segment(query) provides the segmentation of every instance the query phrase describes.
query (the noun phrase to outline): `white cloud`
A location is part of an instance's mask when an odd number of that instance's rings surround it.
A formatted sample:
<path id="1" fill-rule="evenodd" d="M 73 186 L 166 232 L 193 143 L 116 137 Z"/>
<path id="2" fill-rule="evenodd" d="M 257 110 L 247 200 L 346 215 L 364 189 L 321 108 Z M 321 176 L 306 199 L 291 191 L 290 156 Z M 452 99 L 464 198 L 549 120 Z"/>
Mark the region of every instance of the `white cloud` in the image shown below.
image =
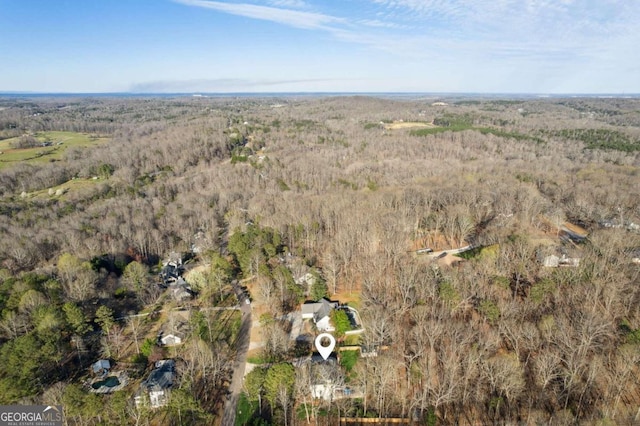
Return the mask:
<path id="1" fill-rule="evenodd" d="M 481 69 L 488 74 L 503 74 L 509 70 L 529 69 L 544 84 L 554 80 L 560 86 L 565 75 L 572 75 L 574 71 L 590 67 L 593 74 L 600 70 L 608 76 L 616 70 L 638 69 L 640 60 L 633 52 L 634 46 L 640 45 L 640 32 L 635 28 L 640 19 L 640 10 L 633 1 L 621 0 L 577 1 L 573 0 L 352 0 L 336 7 L 319 0 L 264 0 L 269 6 L 255 4 L 202 0 L 173 0 L 182 4 L 210 9 L 225 13 L 273 22 L 296 28 L 326 32 L 339 41 L 394 55 L 421 69 L 426 69 L 430 66 L 448 67 L 467 74 L 464 78 L 473 79 L 473 73 Z"/>
<path id="2" fill-rule="evenodd" d="M 371 27 L 386 28 L 396 28 L 394 29 L 402 28 L 405 26 L 391 22 L 387 22 L 376 19 L 361 19 L 355 22 L 358 24 L 363 25 Z"/>
<path id="3" fill-rule="evenodd" d="M 533 60 L 544 58 L 550 61 L 562 60 L 564 54 L 569 59 L 577 57 L 599 57 L 598 50 L 610 50 L 620 43 L 627 44 L 630 38 L 636 44 L 640 43 L 640 33 L 636 28 L 640 18 L 640 9 L 632 2 L 617 0 L 607 0 L 596 2 L 565 0 L 370 0 L 370 4 L 377 8 L 377 19 L 386 22 L 411 22 L 416 29 L 406 36 L 408 40 L 424 37 L 434 40 L 450 40 L 459 43 L 464 52 L 467 47 L 476 47 L 491 56 L 529 57 Z"/>
<path id="4" fill-rule="evenodd" d="M 629 38 L 640 41 L 636 25 L 640 20 L 640 9 L 623 0 L 604 0 L 600 2 L 579 2 L 572 0 L 368 0 L 369 7 L 363 7 L 347 16 L 340 16 L 312 11 L 310 9 L 322 10 L 323 2 L 316 0 L 313 4 L 300 0 L 267 0 L 272 6 L 244 3 L 232 3 L 204 0 L 173 0 L 182 4 L 211 9 L 230 14 L 274 22 L 297 28 L 326 31 L 343 40 L 373 46 L 388 45 L 389 41 L 381 42 L 382 37 L 407 45 L 427 43 L 431 45 L 452 41 L 479 47 L 493 54 L 519 51 L 519 54 L 564 51 L 570 54 L 579 50 L 586 51 L 597 45 L 621 38 Z"/>
<path id="5" fill-rule="evenodd" d="M 617 33 L 633 30 L 640 17 L 640 9 L 632 2 L 616 0 L 589 2 L 578 2 L 570 0 L 377 0 L 370 0 L 371 4 L 380 7 L 388 19 L 401 19 L 412 22 L 421 22 L 427 32 L 431 27 L 453 33 L 454 29 L 461 29 L 461 34 L 486 37 L 523 37 L 527 35 L 540 39 L 553 40 L 557 42 L 571 39 L 591 39 L 601 36 L 610 36 Z"/>
<path id="6" fill-rule="evenodd" d="M 174 0 L 178 3 L 186 5 L 211 9 L 235 15 L 274 22 L 297 28 L 306 29 L 328 29 L 327 25 L 343 22 L 343 19 L 319 13 L 310 12 L 274 7 L 243 3 L 225 3 L 216 1 L 202 0 Z"/>
<path id="7" fill-rule="evenodd" d="M 269 4 L 276 7 L 281 7 L 299 9 L 303 9 L 308 7 L 307 3 L 301 0 L 269 0 Z"/>

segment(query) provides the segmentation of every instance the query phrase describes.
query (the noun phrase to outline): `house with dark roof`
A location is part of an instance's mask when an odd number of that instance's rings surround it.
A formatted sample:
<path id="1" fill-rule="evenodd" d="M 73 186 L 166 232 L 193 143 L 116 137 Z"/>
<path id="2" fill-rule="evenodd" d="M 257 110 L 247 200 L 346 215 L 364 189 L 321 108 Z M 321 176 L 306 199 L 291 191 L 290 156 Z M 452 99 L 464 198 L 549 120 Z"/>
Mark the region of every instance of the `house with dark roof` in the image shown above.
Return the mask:
<path id="1" fill-rule="evenodd" d="M 338 361 L 337 356 L 335 352 L 333 352 L 325 359 L 323 356 L 316 352 L 315 352 L 307 359 L 313 364 L 325 364 L 334 366 L 338 364 Z"/>
<path id="2" fill-rule="evenodd" d="M 150 373 L 148 378 L 142 382 L 139 392 L 135 397 L 135 401 L 136 405 L 144 404 L 147 396 L 149 405 L 153 408 L 158 408 L 167 404 L 169 399 L 170 390 L 174 383 L 175 379 L 175 361 L 171 359 L 156 361 L 155 367 Z"/>
<path id="3" fill-rule="evenodd" d="M 302 319 L 312 319 L 314 322 L 318 330 L 323 331 L 334 331 L 335 329 L 330 321 L 330 312 L 338 307 L 339 303 L 324 298 L 317 302 L 307 303 L 302 304 L 301 308 L 302 314 Z"/>
<path id="4" fill-rule="evenodd" d="M 177 283 L 185 269 L 180 265 L 171 262 L 164 265 L 162 270 L 160 274 L 160 278 L 161 278 L 164 285 L 169 286 Z"/>
<path id="5" fill-rule="evenodd" d="M 160 273 L 160 277 L 164 285 L 167 286 L 173 285 L 177 283 L 184 272 L 184 268 L 182 258 L 182 253 L 171 252 L 167 260 L 163 262 L 163 267 Z"/>

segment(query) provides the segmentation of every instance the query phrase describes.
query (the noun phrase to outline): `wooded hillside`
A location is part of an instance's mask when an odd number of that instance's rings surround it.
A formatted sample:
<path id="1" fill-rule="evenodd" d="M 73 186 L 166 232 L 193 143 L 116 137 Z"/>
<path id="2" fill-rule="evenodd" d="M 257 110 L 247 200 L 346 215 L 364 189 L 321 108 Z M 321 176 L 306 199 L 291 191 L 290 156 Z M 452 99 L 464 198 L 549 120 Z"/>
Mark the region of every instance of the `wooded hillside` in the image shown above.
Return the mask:
<path id="1" fill-rule="evenodd" d="M 130 408 L 132 393 L 84 397 L 76 392 L 80 376 L 98 354 L 133 363 L 154 361 L 152 350 L 139 350 L 136 325 L 117 318 L 153 310 L 162 296 L 156 285 L 160 262 L 171 252 L 185 252 L 209 267 L 198 303 L 223 306 L 232 294 L 222 283 L 251 278 L 259 292 L 254 295 L 275 319 L 299 308 L 309 294 L 295 285 L 296 270 L 282 266 L 290 255 L 326 282 L 328 297 L 353 299 L 366 327 L 357 344 L 380 348 L 376 357 L 357 357 L 347 374 L 347 382 L 363 396 L 312 403 L 296 369 L 296 385 L 285 391 L 256 391 L 262 405 L 258 414 L 273 424 L 337 423 L 339 417 L 401 417 L 427 424 L 548 423 L 561 424 L 609 422 L 632 425 L 640 419 L 640 99 L 402 99 L 358 97 L 225 98 L 0 99 L 0 399 L 0 403 L 61 403 L 77 424 L 136 424 L 136 419 L 119 415 L 127 406 L 141 418 L 155 418 Z M 199 358 L 189 361 L 175 399 L 159 422 L 179 424 L 187 411 L 192 423 L 219 421 L 239 319 L 229 315 L 227 332 L 202 318 L 190 319 L 195 336 L 188 351 L 176 353 L 182 359 L 200 347 Z M 37 143 L 60 143 L 56 156 L 14 160 L 22 149 L 39 150 Z M 50 132 L 73 132 L 87 137 L 81 146 L 67 146 Z M 292 348 L 273 343 L 270 360 L 285 363 Z M 427 254 L 465 247 L 474 248 L 457 256 Z M 387 124 L 401 121 L 429 126 L 390 128 Z M 80 338 L 89 348 L 86 360 L 76 344 Z"/>

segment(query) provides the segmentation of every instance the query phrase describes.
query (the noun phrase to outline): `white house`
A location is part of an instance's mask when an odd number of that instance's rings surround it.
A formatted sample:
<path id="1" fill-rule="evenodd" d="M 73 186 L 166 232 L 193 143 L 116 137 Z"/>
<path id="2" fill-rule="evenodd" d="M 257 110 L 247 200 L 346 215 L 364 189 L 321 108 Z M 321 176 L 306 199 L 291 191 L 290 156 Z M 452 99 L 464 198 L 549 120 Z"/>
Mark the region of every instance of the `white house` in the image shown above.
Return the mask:
<path id="1" fill-rule="evenodd" d="M 177 333 L 171 333 L 164 335 L 160 338 L 160 341 L 163 346 L 174 346 L 181 345 L 183 341 L 183 336 L 179 333 L 175 332 Z"/>
<path id="2" fill-rule="evenodd" d="M 335 395 L 336 386 L 330 383 L 318 383 L 310 385 L 310 390 L 312 398 L 318 399 L 322 399 L 326 401 L 331 401 Z"/>
<path id="3" fill-rule="evenodd" d="M 167 322 L 163 326 L 158 335 L 158 344 L 162 346 L 175 346 L 183 344 L 190 330 L 189 325 L 190 314 L 188 310 L 180 310 L 178 311 L 171 311 Z"/>
<path id="4" fill-rule="evenodd" d="M 578 267 L 580 262 L 580 258 L 570 258 L 563 254 L 561 258 L 555 255 L 551 255 L 544 258 L 543 263 L 543 267 Z"/>
<path id="5" fill-rule="evenodd" d="M 312 359 L 310 383 L 310 392 L 313 398 L 320 399 L 327 401 L 331 401 L 335 396 L 336 391 L 344 385 L 344 377 L 340 369 L 337 364 L 337 360 L 331 358 L 328 360 L 315 363 Z"/>
<path id="6" fill-rule="evenodd" d="M 312 319 L 319 331 L 334 331 L 335 329 L 330 321 L 330 312 L 338 307 L 339 303 L 330 301 L 323 297 L 319 302 L 311 303 L 304 303 L 301 307 L 302 315 L 302 319 Z"/>
<path id="7" fill-rule="evenodd" d="M 169 400 L 170 389 L 173 385 L 175 377 L 175 361 L 170 359 L 157 361 L 154 368 L 147 379 L 141 383 L 141 387 L 134 399 L 137 406 L 147 401 L 144 394 L 148 394 L 148 403 L 153 408 L 158 408 L 167 404 Z"/>

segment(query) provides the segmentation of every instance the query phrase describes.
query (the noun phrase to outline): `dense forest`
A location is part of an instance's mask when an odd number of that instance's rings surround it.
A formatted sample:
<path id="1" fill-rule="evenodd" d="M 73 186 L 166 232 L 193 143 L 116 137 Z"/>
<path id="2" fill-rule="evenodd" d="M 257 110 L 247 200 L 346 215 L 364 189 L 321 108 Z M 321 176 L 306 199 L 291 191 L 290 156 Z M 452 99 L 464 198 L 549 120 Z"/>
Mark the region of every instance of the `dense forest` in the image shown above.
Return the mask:
<path id="1" fill-rule="evenodd" d="M 0 404 L 61 404 L 70 424 L 240 424 L 336 425 L 348 418 L 405 419 L 416 424 L 638 424 L 640 413 L 640 98 L 557 98 L 299 97 L 0 98 Z M 345 336 L 349 321 L 332 314 L 339 346 L 338 359 L 330 380 L 354 395 L 320 399 L 309 388 L 319 368 L 292 361 L 311 354 L 313 347 L 290 340 L 291 317 L 305 300 L 341 300 L 359 311 L 364 330 L 359 336 Z M 175 360 L 176 377 L 167 403 L 157 409 L 136 400 L 142 382 L 165 359 Z M 121 391 L 89 393 L 93 364 L 104 358 L 121 369 Z M 186 301 L 159 276 L 171 253 L 183 253 L 176 267 L 183 268 L 192 298 Z M 259 324 L 261 344 L 248 347 L 250 365 L 238 399 L 232 384 L 234 371 L 247 353 L 241 342 L 251 323 Z M 158 332 L 184 322 L 185 340 L 181 346 L 158 346 Z M 232 400 L 238 407 L 229 421 L 223 413 Z M 244 293 L 251 313 L 241 313 Z M 363 356 L 373 347 L 377 356 Z"/>

